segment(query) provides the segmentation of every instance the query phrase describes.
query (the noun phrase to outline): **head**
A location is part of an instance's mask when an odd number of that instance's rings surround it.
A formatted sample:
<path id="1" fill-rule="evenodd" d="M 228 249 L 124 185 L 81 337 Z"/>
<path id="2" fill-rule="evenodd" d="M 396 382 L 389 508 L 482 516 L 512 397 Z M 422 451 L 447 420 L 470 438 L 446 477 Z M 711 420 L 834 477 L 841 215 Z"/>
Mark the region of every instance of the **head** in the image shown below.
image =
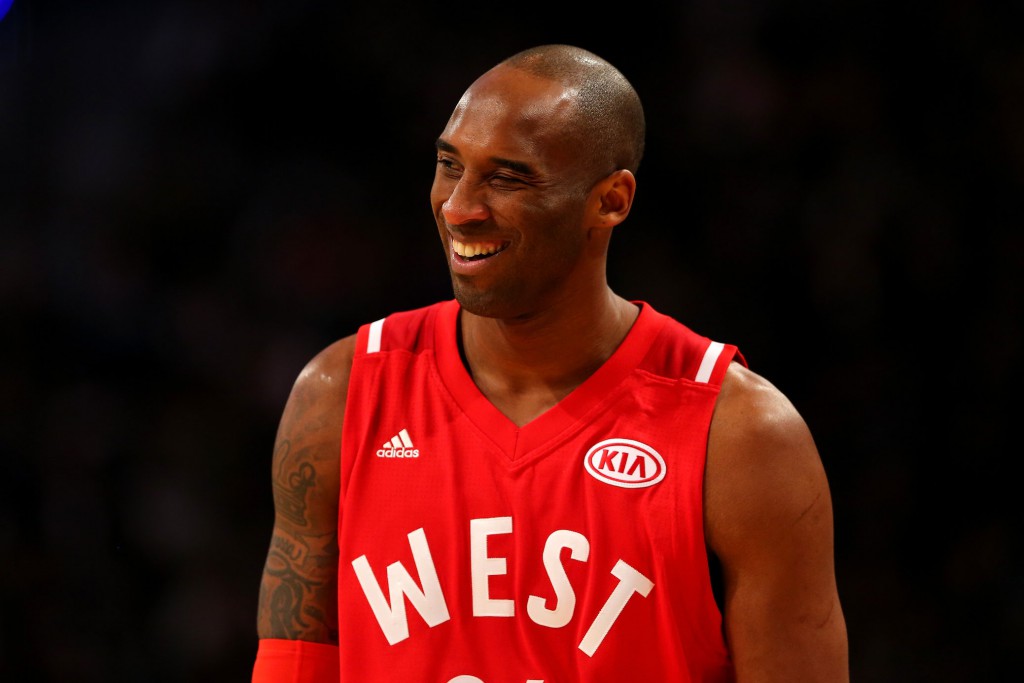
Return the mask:
<path id="1" fill-rule="evenodd" d="M 643 154 L 645 125 L 642 106 L 633 87 L 615 67 L 588 51 L 565 45 L 548 45 L 525 50 L 501 62 L 478 78 L 461 97 L 437 143 L 437 165 L 430 199 L 451 272 L 454 291 L 463 308 L 480 316 L 518 318 L 555 301 L 604 295 L 606 257 L 611 230 L 628 216 L 635 192 L 635 174 Z"/>

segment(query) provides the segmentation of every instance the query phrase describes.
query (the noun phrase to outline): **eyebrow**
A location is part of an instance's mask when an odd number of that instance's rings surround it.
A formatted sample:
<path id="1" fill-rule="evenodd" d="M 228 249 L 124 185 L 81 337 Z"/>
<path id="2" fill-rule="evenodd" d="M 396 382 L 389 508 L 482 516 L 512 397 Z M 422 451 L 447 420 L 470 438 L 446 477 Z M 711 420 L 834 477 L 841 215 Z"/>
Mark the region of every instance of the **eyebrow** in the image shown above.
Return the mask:
<path id="1" fill-rule="evenodd" d="M 532 176 L 536 176 L 536 170 L 531 166 L 525 163 L 500 157 L 490 157 L 490 161 L 496 165 L 515 171 L 524 175 Z M 435 146 L 437 150 L 455 154 L 460 153 L 455 146 L 443 139 L 439 138 L 435 141 Z"/>

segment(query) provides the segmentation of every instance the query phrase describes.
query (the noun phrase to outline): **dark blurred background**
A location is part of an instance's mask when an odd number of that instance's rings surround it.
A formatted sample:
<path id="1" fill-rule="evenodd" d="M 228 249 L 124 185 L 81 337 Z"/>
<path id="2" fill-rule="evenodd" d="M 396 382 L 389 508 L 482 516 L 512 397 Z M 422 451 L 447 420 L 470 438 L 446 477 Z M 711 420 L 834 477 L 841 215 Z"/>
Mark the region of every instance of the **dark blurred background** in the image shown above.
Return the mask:
<path id="1" fill-rule="evenodd" d="M 855 681 L 1001 681 L 1024 652 L 1024 573 L 1021 555 L 1020 418 L 1011 393 L 1021 386 L 1024 159 L 1024 3 L 749 0 L 571 5 L 240 0 L 68 1 L 16 0 L 0 26 L 0 369 L 2 484 L 0 508 L 0 681 L 247 681 L 255 652 L 255 600 L 271 527 L 270 454 L 280 411 L 298 370 L 320 347 L 389 312 L 420 306 L 451 294 L 427 199 L 434 166 L 432 145 L 460 94 L 476 75 L 519 48 L 565 41 L 591 49 L 621 67 L 646 103 L 650 136 L 634 212 L 614 237 L 609 277 L 620 295 L 647 301 L 706 335 L 740 345 L 752 365 L 789 395 L 815 433 L 834 493 L 838 577 L 850 634 L 851 667 Z"/>

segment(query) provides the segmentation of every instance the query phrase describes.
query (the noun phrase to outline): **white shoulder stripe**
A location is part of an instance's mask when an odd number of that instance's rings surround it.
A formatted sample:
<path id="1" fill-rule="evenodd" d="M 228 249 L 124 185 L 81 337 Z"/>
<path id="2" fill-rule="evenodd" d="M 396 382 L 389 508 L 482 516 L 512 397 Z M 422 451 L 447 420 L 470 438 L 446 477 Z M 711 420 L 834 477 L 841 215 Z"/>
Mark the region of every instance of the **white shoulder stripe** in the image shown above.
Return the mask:
<path id="1" fill-rule="evenodd" d="M 711 342 L 705 353 L 698 371 L 695 378 L 696 382 L 704 383 L 708 382 L 714 369 L 718 359 L 724 348 L 724 344 L 717 342 Z"/>
<path id="2" fill-rule="evenodd" d="M 372 323 L 369 328 L 366 353 L 375 353 L 380 351 L 382 330 L 384 322 L 384 317 Z"/>

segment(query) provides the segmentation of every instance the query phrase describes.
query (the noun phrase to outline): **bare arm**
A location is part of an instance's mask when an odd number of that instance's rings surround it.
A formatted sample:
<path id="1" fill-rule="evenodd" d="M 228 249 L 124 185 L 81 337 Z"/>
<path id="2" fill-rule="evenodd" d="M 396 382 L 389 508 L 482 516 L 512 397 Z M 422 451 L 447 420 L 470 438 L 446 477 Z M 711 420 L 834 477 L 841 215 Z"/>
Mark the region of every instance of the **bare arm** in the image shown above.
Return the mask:
<path id="1" fill-rule="evenodd" d="M 295 382 L 283 412 L 277 435 L 272 463 L 272 479 L 275 516 L 273 532 L 260 587 L 257 620 L 259 638 L 275 638 L 337 644 L 337 537 L 340 442 L 348 380 L 355 338 L 349 337 L 328 347 L 308 363 Z"/>
<path id="2" fill-rule="evenodd" d="M 832 504 L 826 476 L 815 443 L 803 419 L 785 396 L 764 379 L 735 363 L 727 373 L 710 432 L 705 485 L 705 528 L 709 547 L 721 560 L 725 582 L 725 631 L 740 683 L 843 683 L 849 680 L 847 632 L 835 581 Z"/>

